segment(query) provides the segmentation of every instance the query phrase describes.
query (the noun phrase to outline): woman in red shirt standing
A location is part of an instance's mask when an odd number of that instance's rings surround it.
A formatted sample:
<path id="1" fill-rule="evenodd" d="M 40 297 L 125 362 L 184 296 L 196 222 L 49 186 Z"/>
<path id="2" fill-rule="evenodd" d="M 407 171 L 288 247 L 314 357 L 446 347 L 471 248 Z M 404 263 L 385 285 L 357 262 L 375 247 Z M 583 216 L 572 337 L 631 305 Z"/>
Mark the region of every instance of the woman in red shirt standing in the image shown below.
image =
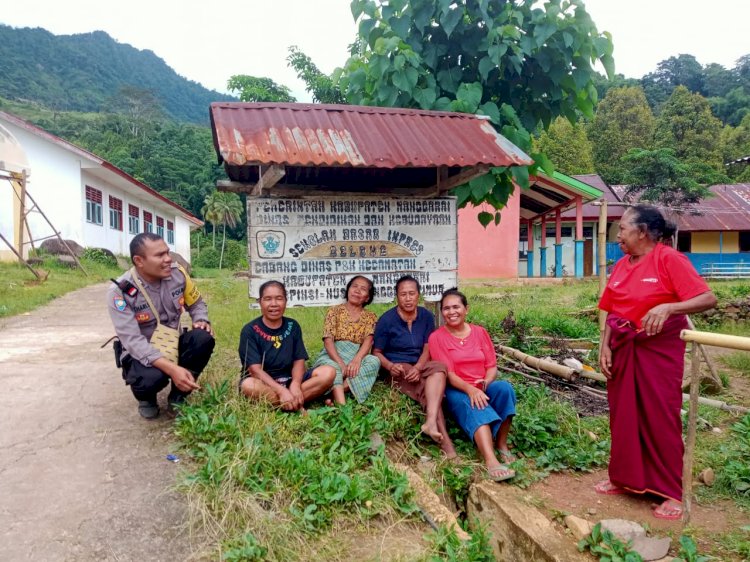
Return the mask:
<path id="1" fill-rule="evenodd" d="M 446 404 L 459 425 L 475 443 L 486 465 L 488 477 L 495 481 L 507 480 L 515 476 L 515 471 L 497 459 L 496 448 L 504 462 L 511 462 L 516 459 L 508 448 L 507 438 L 515 411 L 516 398 L 513 387 L 506 381 L 497 380 L 497 361 L 495 349 L 487 332 L 483 327 L 465 322 L 468 309 L 466 297 L 455 288 L 443 292 L 440 307 L 445 324 L 429 336 L 428 343 L 431 359 L 445 363 L 448 368 L 448 384 L 445 389 Z"/>
<path id="2" fill-rule="evenodd" d="M 716 298 L 685 255 L 659 242 L 673 237 L 676 227 L 666 221 L 659 210 L 651 206 L 639 205 L 627 210 L 622 216 L 617 239 L 625 256 L 617 262 L 599 304 L 600 309 L 608 312 L 600 356 L 601 369 L 608 379 L 611 437 L 611 454 L 609 466 L 609 479 L 597 484 L 594 489 L 600 494 L 652 493 L 665 499 L 653 512 L 656 518 L 679 519 L 682 514 L 682 463 L 683 451 L 681 410 L 685 344 L 680 338 L 680 331 L 687 327 L 686 314 L 704 311 L 716 305 Z"/>

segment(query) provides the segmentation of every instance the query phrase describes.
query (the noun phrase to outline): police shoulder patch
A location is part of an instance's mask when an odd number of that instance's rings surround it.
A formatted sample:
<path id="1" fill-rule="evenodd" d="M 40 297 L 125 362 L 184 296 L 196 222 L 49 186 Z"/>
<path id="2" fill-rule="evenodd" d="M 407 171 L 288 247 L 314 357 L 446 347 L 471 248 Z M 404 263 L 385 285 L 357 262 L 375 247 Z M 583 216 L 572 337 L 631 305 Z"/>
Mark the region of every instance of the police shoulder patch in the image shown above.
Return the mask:
<path id="1" fill-rule="evenodd" d="M 121 312 L 125 310 L 127 306 L 126 302 L 122 296 L 121 296 L 113 298 L 114 305 L 117 310 Z"/>

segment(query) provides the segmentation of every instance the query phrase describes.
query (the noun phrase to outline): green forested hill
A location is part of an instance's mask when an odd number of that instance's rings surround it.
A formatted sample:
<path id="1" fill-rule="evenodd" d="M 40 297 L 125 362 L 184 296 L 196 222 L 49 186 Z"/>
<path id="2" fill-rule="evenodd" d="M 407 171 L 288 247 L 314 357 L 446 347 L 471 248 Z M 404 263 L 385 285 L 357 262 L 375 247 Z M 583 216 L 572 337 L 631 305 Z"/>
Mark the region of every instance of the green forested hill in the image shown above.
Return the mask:
<path id="1" fill-rule="evenodd" d="M 137 49 L 129 45 L 118 43 L 105 32 L 97 31 L 90 33 L 57 36 L 41 28 L 14 28 L 0 24 L 0 96 L 8 99 L 33 101 L 57 110 L 100 111 L 111 109 L 121 91 L 128 88 L 151 92 L 160 108 L 167 116 L 179 121 L 208 125 L 208 108 L 211 101 L 229 100 L 234 98 L 208 89 L 179 75 L 151 51 Z"/>

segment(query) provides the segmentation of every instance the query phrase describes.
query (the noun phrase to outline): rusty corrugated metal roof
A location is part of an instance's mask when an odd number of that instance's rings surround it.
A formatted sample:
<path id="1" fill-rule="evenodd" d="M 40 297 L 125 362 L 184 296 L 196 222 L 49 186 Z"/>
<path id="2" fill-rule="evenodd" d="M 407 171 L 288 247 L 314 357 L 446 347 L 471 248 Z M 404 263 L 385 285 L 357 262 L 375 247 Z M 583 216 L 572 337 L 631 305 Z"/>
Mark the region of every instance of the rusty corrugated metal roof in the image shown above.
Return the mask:
<path id="1" fill-rule="evenodd" d="M 584 174 L 580 175 L 573 175 L 574 178 L 600 190 L 603 194 L 601 199 L 605 199 L 609 203 L 614 203 L 621 202 L 618 191 L 619 186 L 610 186 L 597 174 Z M 583 206 L 583 216 L 584 220 L 598 220 L 600 213 L 600 207 L 586 202 Z M 626 207 L 616 206 L 610 206 L 607 210 L 609 220 L 616 220 L 620 218 Z M 562 219 L 565 221 L 575 220 L 576 216 L 576 211 L 575 208 L 562 212 Z"/>
<path id="2" fill-rule="evenodd" d="M 671 210 L 666 213 L 677 225 L 680 231 L 727 231 L 750 230 L 750 184 L 723 184 L 710 187 L 713 197 L 704 199 L 692 209 L 681 213 Z"/>
<path id="3" fill-rule="evenodd" d="M 220 162 L 225 162 L 228 168 L 275 164 L 304 167 L 349 167 L 390 169 L 413 167 L 462 167 L 482 165 L 503 166 L 531 164 L 531 159 L 517 147 L 495 131 L 488 119 L 469 114 L 347 105 L 216 102 L 211 104 L 210 114 L 215 146 Z"/>

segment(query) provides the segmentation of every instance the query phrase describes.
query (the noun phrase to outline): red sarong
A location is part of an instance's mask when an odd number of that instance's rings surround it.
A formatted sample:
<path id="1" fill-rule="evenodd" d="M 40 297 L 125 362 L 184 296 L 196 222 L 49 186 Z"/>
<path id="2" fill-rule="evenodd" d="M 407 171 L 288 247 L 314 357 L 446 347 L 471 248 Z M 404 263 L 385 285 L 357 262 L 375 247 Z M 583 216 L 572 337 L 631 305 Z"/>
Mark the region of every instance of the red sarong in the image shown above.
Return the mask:
<path id="1" fill-rule="evenodd" d="M 612 377 L 607 385 L 610 411 L 611 445 L 609 475 L 611 483 L 636 493 L 651 493 L 678 501 L 682 501 L 682 468 L 684 448 L 680 412 L 682 401 L 681 383 L 683 378 L 685 343 L 679 337 L 681 330 L 688 327 L 686 317 L 682 315 L 670 317 L 665 323 L 661 333 L 648 337 L 644 331 L 636 331 L 633 323 L 610 313 L 607 320 L 611 330 L 610 346 L 612 351 Z"/>

